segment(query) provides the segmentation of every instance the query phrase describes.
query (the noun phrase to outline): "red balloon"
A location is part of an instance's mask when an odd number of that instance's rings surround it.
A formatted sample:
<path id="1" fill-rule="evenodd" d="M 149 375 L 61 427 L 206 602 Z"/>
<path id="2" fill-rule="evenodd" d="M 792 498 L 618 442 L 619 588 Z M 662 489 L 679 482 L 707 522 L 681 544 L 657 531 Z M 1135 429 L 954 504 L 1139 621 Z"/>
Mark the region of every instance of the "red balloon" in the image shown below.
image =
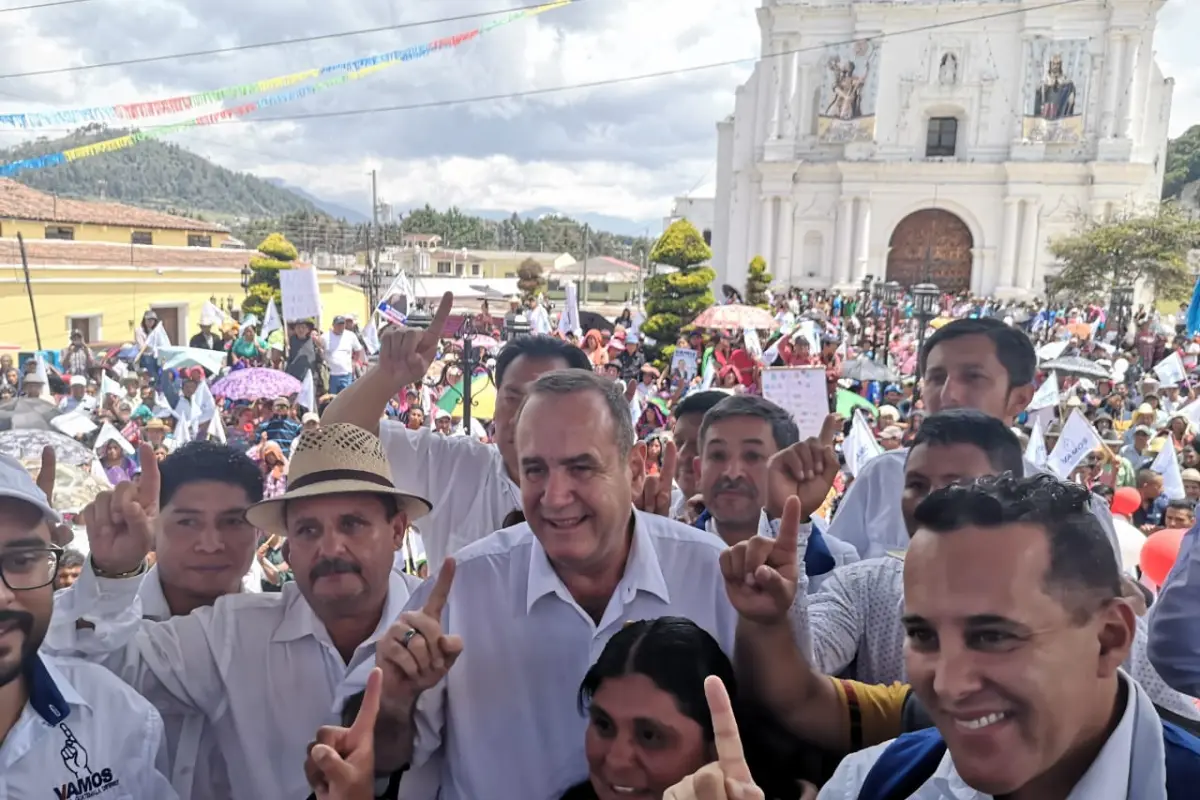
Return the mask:
<path id="1" fill-rule="evenodd" d="M 1177 559 L 1183 538 L 1187 531 L 1183 529 L 1164 529 L 1151 534 L 1143 545 L 1140 556 L 1140 566 L 1144 576 L 1156 586 L 1164 584 Z"/>
<path id="2" fill-rule="evenodd" d="M 1141 496 L 1135 487 L 1122 487 L 1115 492 L 1111 505 L 1111 510 L 1113 514 L 1128 516 L 1135 512 L 1141 505 L 1142 501 Z"/>

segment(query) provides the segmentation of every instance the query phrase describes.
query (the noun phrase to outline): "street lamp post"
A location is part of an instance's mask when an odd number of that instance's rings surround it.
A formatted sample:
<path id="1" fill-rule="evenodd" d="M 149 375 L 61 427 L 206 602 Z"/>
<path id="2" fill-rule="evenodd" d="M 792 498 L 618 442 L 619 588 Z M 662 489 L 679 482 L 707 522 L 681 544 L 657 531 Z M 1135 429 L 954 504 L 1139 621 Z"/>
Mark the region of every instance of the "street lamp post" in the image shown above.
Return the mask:
<path id="1" fill-rule="evenodd" d="M 1132 313 L 1135 289 L 1132 285 L 1123 283 L 1113 288 L 1111 294 L 1109 315 L 1115 323 L 1115 327 L 1110 329 L 1116 331 L 1118 343 L 1124 337 L 1129 319 Z"/>
<path id="2" fill-rule="evenodd" d="M 925 338 L 925 331 L 929 322 L 937 316 L 937 308 L 940 295 L 940 290 L 937 285 L 930 283 L 917 284 L 912 290 L 914 299 L 914 315 L 918 322 L 918 338 L 917 389 L 919 393 L 922 368 L 922 361 L 921 357 Z"/>
<path id="3" fill-rule="evenodd" d="M 881 342 L 884 356 L 883 363 L 887 367 L 890 350 L 889 345 L 895 323 L 895 316 L 903 290 L 902 286 L 896 281 L 888 281 L 880 286 L 879 294 L 885 310 L 884 315 L 884 325 L 881 336 L 877 331 L 877 343 Z"/>
<path id="4" fill-rule="evenodd" d="M 861 350 L 864 340 L 867 321 L 870 316 L 871 295 L 874 277 L 873 275 L 868 274 L 863 277 L 858 294 L 858 303 L 857 314 L 859 318 L 860 327 L 858 337 L 858 346 Z"/>
<path id="5" fill-rule="evenodd" d="M 248 295 L 248 292 L 252 275 L 252 269 L 247 265 L 241 269 L 240 276 L 241 280 L 240 281 L 241 288 L 243 289 L 244 295 Z"/>

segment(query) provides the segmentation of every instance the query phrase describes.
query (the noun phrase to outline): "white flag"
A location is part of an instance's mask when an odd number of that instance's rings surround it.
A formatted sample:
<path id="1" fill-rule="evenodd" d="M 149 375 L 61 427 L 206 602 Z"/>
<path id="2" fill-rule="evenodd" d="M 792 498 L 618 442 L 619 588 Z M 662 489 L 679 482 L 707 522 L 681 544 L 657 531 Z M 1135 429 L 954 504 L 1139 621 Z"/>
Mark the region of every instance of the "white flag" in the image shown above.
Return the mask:
<path id="1" fill-rule="evenodd" d="M 373 355 L 379 352 L 381 348 L 376 323 L 373 315 L 362 331 L 362 338 L 369 354 Z"/>
<path id="2" fill-rule="evenodd" d="M 227 443 L 226 433 L 220 415 L 216 414 L 212 419 L 208 429 L 208 438 L 213 441 L 223 444 Z"/>
<path id="3" fill-rule="evenodd" d="M 1048 457 L 1042 420 L 1040 416 L 1035 416 L 1027 447 L 1024 456 L 1027 461 L 1039 467 L 1045 467 Z"/>
<path id="4" fill-rule="evenodd" d="M 265 339 L 268 335 L 277 330 L 282 330 L 283 326 L 279 312 L 274 300 L 272 296 L 265 311 L 265 317 L 259 335 Z"/>
<path id="5" fill-rule="evenodd" d="M 200 325 L 219 325 L 225 321 L 225 315 L 223 311 L 210 301 L 206 301 L 201 311 L 200 318 Z"/>
<path id="6" fill-rule="evenodd" d="M 176 449 L 181 447 L 193 440 L 192 421 L 188 418 L 191 413 L 183 408 L 190 405 L 188 401 L 182 397 L 180 402 L 173 414 L 176 420 L 173 437 Z"/>
<path id="7" fill-rule="evenodd" d="M 308 411 L 315 411 L 316 407 L 315 386 L 312 371 L 307 371 L 303 380 L 301 389 L 296 400 L 297 405 L 304 407 Z"/>
<path id="8" fill-rule="evenodd" d="M 1163 480 L 1163 492 L 1171 500 L 1182 499 L 1186 496 L 1182 481 L 1180 468 L 1172 434 L 1168 433 L 1168 437 L 1162 448 L 1150 467 L 1151 470 L 1159 474 Z"/>
<path id="9" fill-rule="evenodd" d="M 1048 377 L 1036 391 L 1027 408 L 1028 411 L 1034 411 L 1046 408 L 1051 408 L 1057 405 L 1059 401 L 1060 391 L 1056 373 L 1052 371 Z"/>
<path id="10" fill-rule="evenodd" d="M 850 434 L 846 438 L 843 447 L 847 469 L 856 477 L 871 459 L 881 454 L 883 450 L 863 415 L 862 410 L 857 410 L 853 417 Z"/>
<path id="11" fill-rule="evenodd" d="M 193 407 L 197 423 L 202 424 L 210 421 L 216 416 L 217 406 L 207 382 L 201 381 L 198 385 L 192 397 Z"/>
<path id="12" fill-rule="evenodd" d="M 101 453 L 108 442 L 112 441 L 117 443 L 126 455 L 133 455 L 135 451 L 133 447 L 110 422 L 106 421 L 101 429 L 94 446 L 94 452 Z"/>
<path id="13" fill-rule="evenodd" d="M 1063 427 L 1058 440 L 1046 464 L 1047 468 L 1063 480 L 1067 480 L 1075 469 L 1087 455 L 1102 445 L 1102 441 L 1092 425 L 1077 408 L 1071 414 Z"/>
<path id="14" fill-rule="evenodd" d="M 147 337 L 145 351 L 156 358 L 159 356 L 158 349 L 164 347 L 170 347 L 172 344 L 160 321 Z"/>
<path id="15" fill-rule="evenodd" d="M 566 285 L 565 306 L 558 323 L 558 332 L 564 336 L 568 333 L 579 335 L 581 331 L 579 319 L 578 288 L 573 281 Z"/>
<path id="16" fill-rule="evenodd" d="M 41 387 L 40 399 L 51 401 L 53 400 L 53 395 L 50 389 L 48 378 L 48 369 L 43 355 L 40 351 L 35 354 L 35 361 L 36 367 L 33 373 L 27 377 L 35 381 L 40 381 Z"/>
<path id="17" fill-rule="evenodd" d="M 1186 380 L 1186 372 L 1181 358 L 1177 352 L 1173 352 L 1155 366 L 1153 370 L 1164 386 L 1176 386 Z"/>
<path id="18" fill-rule="evenodd" d="M 102 373 L 101 384 L 101 396 L 102 400 L 108 396 L 114 396 L 120 398 L 124 397 L 125 393 L 120 383 L 108 377 L 107 373 Z"/>
<path id="19" fill-rule="evenodd" d="M 1200 398 L 1184 406 L 1177 414 L 1185 415 L 1194 428 L 1200 429 Z"/>

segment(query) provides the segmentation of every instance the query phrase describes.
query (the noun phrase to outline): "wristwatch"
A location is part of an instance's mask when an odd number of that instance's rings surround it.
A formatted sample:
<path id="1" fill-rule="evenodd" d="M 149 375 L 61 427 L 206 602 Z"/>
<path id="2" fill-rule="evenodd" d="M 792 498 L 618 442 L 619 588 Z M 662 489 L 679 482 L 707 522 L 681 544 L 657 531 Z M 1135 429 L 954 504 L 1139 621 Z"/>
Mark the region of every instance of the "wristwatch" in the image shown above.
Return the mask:
<path id="1" fill-rule="evenodd" d="M 138 567 L 132 571 L 121 573 L 110 573 L 105 571 L 100 568 L 93 559 L 89 556 L 94 572 L 98 577 L 117 580 L 130 578 L 142 575 L 147 571 L 147 563 L 145 557 Z"/>

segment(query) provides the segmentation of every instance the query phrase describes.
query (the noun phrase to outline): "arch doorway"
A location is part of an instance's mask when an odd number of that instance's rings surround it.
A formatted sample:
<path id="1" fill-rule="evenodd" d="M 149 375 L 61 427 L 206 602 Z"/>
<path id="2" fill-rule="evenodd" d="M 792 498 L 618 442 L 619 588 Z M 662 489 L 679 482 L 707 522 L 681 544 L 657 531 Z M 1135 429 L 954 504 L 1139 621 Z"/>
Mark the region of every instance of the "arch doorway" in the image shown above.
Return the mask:
<path id="1" fill-rule="evenodd" d="M 890 242 L 886 278 L 890 281 L 894 280 L 907 288 L 919 283 L 930 282 L 936 284 L 943 292 L 956 293 L 970 291 L 974 241 L 969 228 L 958 216 L 942 209 L 923 209 L 903 218 L 893 232 Z"/>

